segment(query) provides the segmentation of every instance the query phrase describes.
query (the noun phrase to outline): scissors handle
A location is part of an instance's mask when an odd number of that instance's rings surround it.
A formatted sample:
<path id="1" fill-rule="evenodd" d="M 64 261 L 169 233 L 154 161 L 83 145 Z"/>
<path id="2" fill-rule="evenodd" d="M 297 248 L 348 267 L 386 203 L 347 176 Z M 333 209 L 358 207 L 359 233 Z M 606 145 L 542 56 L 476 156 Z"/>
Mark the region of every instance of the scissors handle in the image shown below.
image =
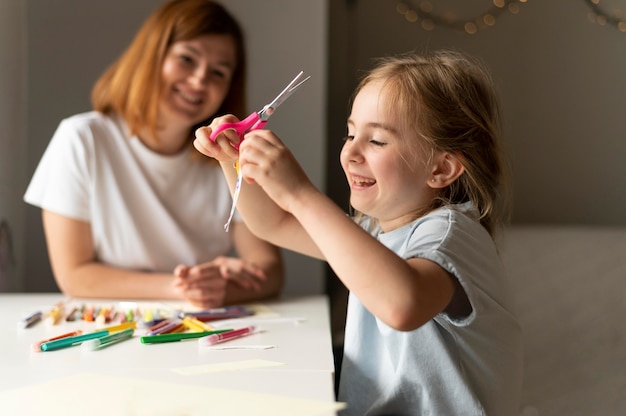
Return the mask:
<path id="1" fill-rule="evenodd" d="M 267 123 L 267 121 L 262 120 L 259 116 L 257 112 L 254 112 L 244 119 L 238 122 L 230 123 L 225 123 L 220 125 L 211 133 L 210 138 L 214 143 L 216 139 L 219 134 L 228 129 L 234 129 L 239 137 L 243 140 L 243 135 L 248 132 L 253 130 L 262 129 Z M 235 148 L 238 149 L 240 145 L 236 145 Z"/>

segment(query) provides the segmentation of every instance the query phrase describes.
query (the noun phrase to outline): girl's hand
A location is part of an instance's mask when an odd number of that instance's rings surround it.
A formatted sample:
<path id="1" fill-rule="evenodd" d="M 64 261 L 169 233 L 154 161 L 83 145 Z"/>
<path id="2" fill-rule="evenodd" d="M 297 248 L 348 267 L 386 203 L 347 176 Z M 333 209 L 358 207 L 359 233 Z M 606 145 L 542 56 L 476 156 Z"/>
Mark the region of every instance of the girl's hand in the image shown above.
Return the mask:
<path id="1" fill-rule="evenodd" d="M 239 145 L 241 140 L 233 128 L 225 130 L 219 134 L 214 143 L 210 138 L 211 132 L 223 123 L 232 123 L 240 121 L 234 116 L 228 115 L 220 117 L 216 117 L 209 126 L 204 126 L 197 129 L 195 133 L 194 147 L 201 153 L 205 155 L 216 159 L 220 161 L 233 161 L 238 159 L 239 153 L 235 146 Z"/>
<path id="2" fill-rule="evenodd" d="M 262 187 L 266 194 L 283 210 L 291 212 L 290 207 L 292 202 L 305 192 L 317 191 L 291 152 L 274 133 L 268 130 L 257 130 L 247 133 L 239 148 L 240 156 L 239 160 L 244 178 L 249 183 L 255 182 Z"/>
<path id="3" fill-rule="evenodd" d="M 221 256 L 210 262 L 194 266 L 178 265 L 174 271 L 176 278 L 173 283 L 175 290 L 180 293 L 186 300 L 195 306 L 205 309 L 223 306 L 225 301 L 227 285 L 229 281 L 244 289 L 257 292 L 261 291 L 261 282 L 267 279 L 262 270 L 254 265 L 237 258 Z"/>

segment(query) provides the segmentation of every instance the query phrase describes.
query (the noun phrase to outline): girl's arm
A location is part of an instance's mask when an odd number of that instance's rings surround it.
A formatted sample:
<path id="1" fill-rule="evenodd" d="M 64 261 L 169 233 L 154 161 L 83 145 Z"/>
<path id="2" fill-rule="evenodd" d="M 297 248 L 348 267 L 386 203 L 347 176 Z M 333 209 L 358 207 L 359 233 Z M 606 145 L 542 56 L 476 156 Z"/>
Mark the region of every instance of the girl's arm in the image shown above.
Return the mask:
<path id="1" fill-rule="evenodd" d="M 303 192 L 289 204 L 291 212 L 318 247 L 333 270 L 351 292 L 355 294 L 368 310 L 388 325 L 398 330 L 405 331 L 416 329 L 448 307 L 460 288 L 459 296 L 464 294 L 457 280 L 437 264 L 425 259 L 414 259 L 404 260 L 379 242 L 350 219 L 328 198 L 320 193 L 310 192 Z"/>
<path id="2" fill-rule="evenodd" d="M 303 228 L 293 216 L 275 203 L 254 181 L 243 180 L 242 186 L 237 204 L 237 208 L 250 230 L 260 238 L 281 247 L 316 258 L 323 259 L 321 252 L 313 242 Z M 239 137 L 231 130 L 225 130 L 217 139 L 215 143 L 211 141 L 209 137 L 213 128 L 222 123 L 238 121 L 232 116 L 216 118 L 210 126 L 199 128 L 196 132 L 196 138 L 194 145 L 198 151 L 219 161 L 233 195 L 237 179 L 237 173 L 233 163 L 241 157 L 239 153 L 233 146 L 239 143 Z"/>
<path id="3" fill-rule="evenodd" d="M 254 192 L 250 191 L 239 209 L 253 231 L 277 244 L 306 253 L 319 253 L 329 264 L 348 289 L 356 295 L 371 312 L 388 325 L 399 330 L 411 330 L 420 326 L 448 307 L 456 296 L 459 287 L 456 279 L 437 264 L 423 259 L 404 260 L 375 239 L 352 220 L 331 200 L 317 189 L 310 181 L 291 153 L 271 131 L 259 130 L 248 134 L 240 147 L 240 160 L 245 178 L 255 182 Z M 255 212 L 255 203 L 262 200 L 262 206 L 281 211 L 280 215 L 274 214 L 269 226 L 264 220 L 265 210 L 261 216 Z M 241 197 L 246 197 L 244 188 Z"/>

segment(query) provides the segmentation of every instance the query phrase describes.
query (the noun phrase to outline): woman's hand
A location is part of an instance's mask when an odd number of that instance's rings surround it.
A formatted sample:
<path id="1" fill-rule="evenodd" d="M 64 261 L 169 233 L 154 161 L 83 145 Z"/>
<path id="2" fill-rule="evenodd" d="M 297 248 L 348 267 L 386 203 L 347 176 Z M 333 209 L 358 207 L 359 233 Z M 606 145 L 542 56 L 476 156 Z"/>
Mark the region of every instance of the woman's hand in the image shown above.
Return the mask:
<path id="1" fill-rule="evenodd" d="M 238 258 L 220 256 L 209 262 L 194 266 L 178 265 L 174 271 L 176 278 L 173 283 L 174 289 L 193 305 L 205 309 L 223 306 L 225 302 L 226 292 L 228 282 L 235 284 L 243 289 L 256 292 L 261 291 L 261 282 L 266 280 L 265 273 L 259 267 Z"/>
<path id="2" fill-rule="evenodd" d="M 211 133 L 220 125 L 226 123 L 234 123 L 239 121 L 234 115 L 227 115 L 220 117 L 216 117 L 209 126 L 204 126 L 197 129 L 195 133 L 194 147 L 201 153 L 205 155 L 216 159 L 222 162 L 227 161 L 236 161 L 239 157 L 239 152 L 235 147 L 240 144 L 241 139 L 234 129 L 227 129 L 220 133 L 213 142 L 210 138 Z"/>

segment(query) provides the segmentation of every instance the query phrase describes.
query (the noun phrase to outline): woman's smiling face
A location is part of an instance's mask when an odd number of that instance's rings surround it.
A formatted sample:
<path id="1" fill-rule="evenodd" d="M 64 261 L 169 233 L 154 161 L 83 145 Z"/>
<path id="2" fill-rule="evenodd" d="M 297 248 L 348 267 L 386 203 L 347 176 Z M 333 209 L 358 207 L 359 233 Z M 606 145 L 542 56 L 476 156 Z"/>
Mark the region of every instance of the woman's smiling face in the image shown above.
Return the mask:
<path id="1" fill-rule="evenodd" d="M 205 35 L 191 40 L 175 42 L 170 47 L 164 61 L 161 72 L 162 82 L 162 90 L 159 109 L 159 124 L 169 125 L 173 123 L 179 123 L 184 127 L 189 128 L 210 117 L 219 109 L 229 90 L 236 64 L 235 42 L 230 35 Z"/>
<path id="2" fill-rule="evenodd" d="M 415 219 L 418 213 L 429 205 L 434 195 L 434 190 L 427 184 L 432 174 L 425 163 L 426 157 L 417 142 L 418 137 L 402 137 L 407 134 L 406 129 L 402 129 L 394 112 L 388 109 L 395 104 L 388 101 L 382 82 L 375 81 L 367 84 L 359 91 L 354 101 L 351 114 L 348 120 L 348 136 L 341 152 L 340 160 L 351 190 L 350 203 L 353 208 L 378 220 L 383 230 L 388 231 L 399 227 Z"/>

